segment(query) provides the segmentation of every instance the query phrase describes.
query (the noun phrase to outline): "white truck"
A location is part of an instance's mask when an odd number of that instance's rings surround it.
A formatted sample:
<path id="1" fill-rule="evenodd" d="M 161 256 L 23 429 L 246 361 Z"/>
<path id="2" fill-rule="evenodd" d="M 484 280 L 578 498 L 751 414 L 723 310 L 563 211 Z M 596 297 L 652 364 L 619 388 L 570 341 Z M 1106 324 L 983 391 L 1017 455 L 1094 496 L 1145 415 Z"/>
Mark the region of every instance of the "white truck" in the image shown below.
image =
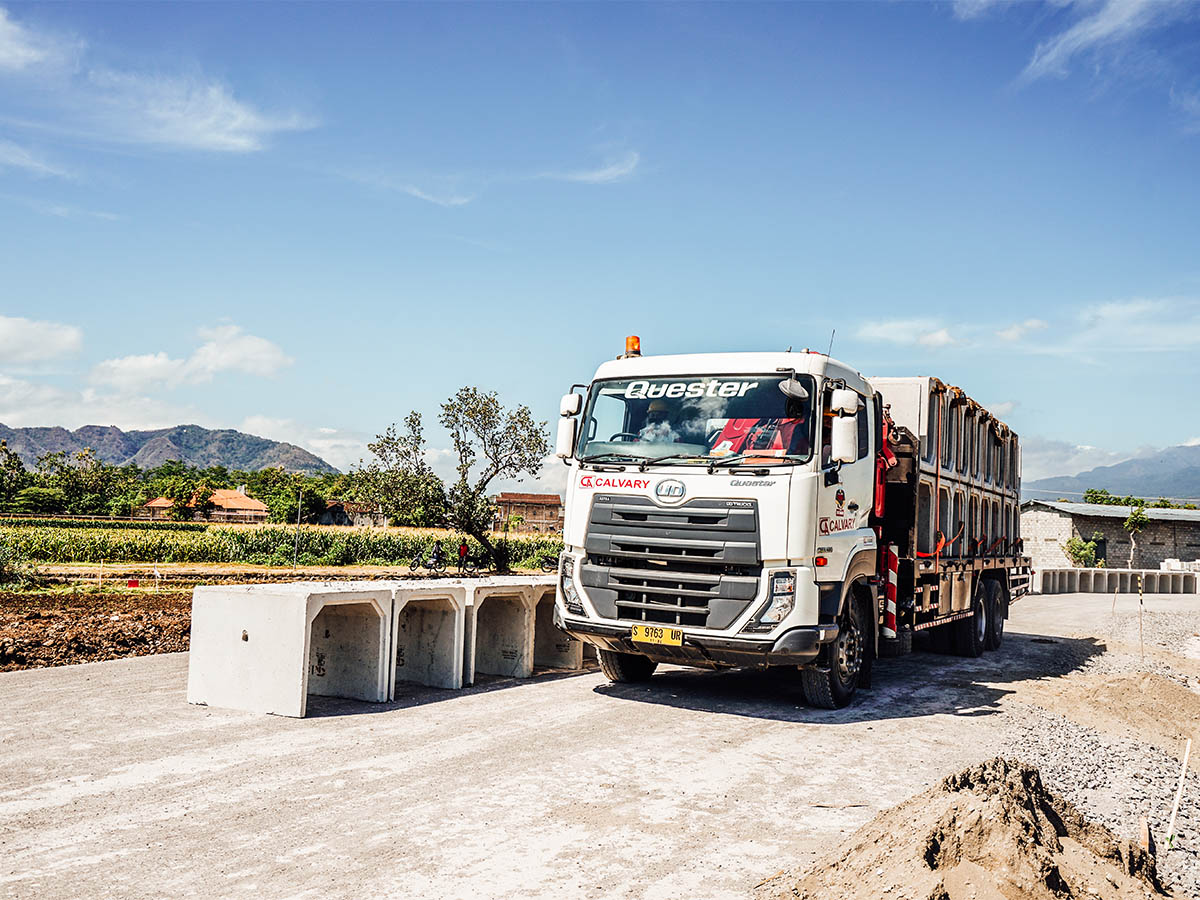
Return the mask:
<path id="1" fill-rule="evenodd" d="M 1019 534 L 1020 456 L 1017 435 L 959 389 L 931 377 L 869 378 L 823 353 L 808 351 L 641 356 L 639 339 L 630 337 L 624 355 L 599 367 L 590 385 L 578 385 L 562 398 L 555 453 L 570 466 L 554 622 L 569 635 L 596 646 L 603 673 L 617 683 L 647 680 L 660 662 L 710 668 L 796 666 L 807 703 L 826 708 L 842 707 L 870 681 L 872 658 L 910 652 L 915 633 L 928 630 L 933 648 L 973 657 L 1001 645 L 1010 602 L 1028 591 L 1031 573 Z"/>

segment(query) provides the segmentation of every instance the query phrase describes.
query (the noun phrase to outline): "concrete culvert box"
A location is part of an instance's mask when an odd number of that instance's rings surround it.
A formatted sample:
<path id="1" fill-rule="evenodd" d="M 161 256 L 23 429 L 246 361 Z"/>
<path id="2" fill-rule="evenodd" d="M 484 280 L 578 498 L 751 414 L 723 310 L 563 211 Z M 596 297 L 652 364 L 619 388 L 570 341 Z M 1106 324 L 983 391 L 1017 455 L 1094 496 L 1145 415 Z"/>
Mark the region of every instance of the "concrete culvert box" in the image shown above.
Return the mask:
<path id="1" fill-rule="evenodd" d="M 441 688 L 457 689 L 463 686 L 463 652 L 465 632 L 465 588 L 457 587 L 438 592 L 397 590 L 394 605 L 392 697 L 395 696 L 394 684 L 405 681 Z"/>
<path id="2" fill-rule="evenodd" d="M 473 606 L 474 634 L 474 654 L 469 681 L 473 682 L 475 673 L 525 678 L 531 675 L 534 667 L 533 636 L 533 612 L 522 593 L 499 593 L 482 596 L 477 593 Z"/>
<path id="3" fill-rule="evenodd" d="M 278 585 L 225 586 L 197 587 L 193 593 L 191 642 L 187 697 L 192 703 L 297 717 L 305 716 L 308 693 L 377 702 L 388 699 L 392 604 L 392 589 L 356 584 L 295 583 Z"/>
<path id="4" fill-rule="evenodd" d="M 534 657 L 534 666 L 553 668 L 578 669 L 582 667 L 583 659 L 583 643 L 566 635 L 552 624 L 555 599 L 555 590 L 551 588 L 532 588 L 532 594 L 535 604 Z"/>
<path id="5" fill-rule="evenodd" d="M 386 661 L 384 667 L 384 681 L 382 697 L 377 683 L 378 660 L 382 654 L 388 625 L 387 620 L 372 603 L 351 603 L 328 604 L 315 616 L 310 631 L 308 694 L 377 701 L 386 700 Z"/>

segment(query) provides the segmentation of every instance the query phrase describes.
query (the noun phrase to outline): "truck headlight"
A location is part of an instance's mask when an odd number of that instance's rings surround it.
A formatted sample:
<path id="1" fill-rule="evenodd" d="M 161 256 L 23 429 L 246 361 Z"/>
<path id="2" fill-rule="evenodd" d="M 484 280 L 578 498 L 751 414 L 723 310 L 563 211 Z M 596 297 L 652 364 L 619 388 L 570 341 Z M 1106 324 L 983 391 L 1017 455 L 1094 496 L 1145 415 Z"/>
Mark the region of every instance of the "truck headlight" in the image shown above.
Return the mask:
<path id="1" fill-rule="evenodd" d="M 766 632 L 771 630 L 785 618 L 794 608 L 796 593 L 796 579 L 795 572 L 791 570 L 781 570 L 771 574 L 768 593 L 768 600 L 757 617 L 742 630 L 749 632 Z"/>
<path id="2" fill-rule="evenodd" d="M 560 559 L 560 584 L 565 606 L 568 611 L 577 615 L 584 615 L 585 613 L 582 601 L 575 586 L 572 572 L 573 568 L 573 559 L 564 553 Z"/>

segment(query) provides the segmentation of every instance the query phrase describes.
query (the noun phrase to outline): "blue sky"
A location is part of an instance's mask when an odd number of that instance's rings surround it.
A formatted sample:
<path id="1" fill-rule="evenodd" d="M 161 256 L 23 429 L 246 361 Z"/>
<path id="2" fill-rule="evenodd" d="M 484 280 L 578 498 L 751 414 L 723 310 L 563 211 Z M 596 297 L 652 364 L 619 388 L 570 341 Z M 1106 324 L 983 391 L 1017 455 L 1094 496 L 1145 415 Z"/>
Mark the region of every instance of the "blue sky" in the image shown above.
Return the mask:
<path id="1" fill-rule="evenodd" d="M 0 422 L 10 425 L 229 426 L 305 445 L 344 469 L 365 454 L 365 441 L 414 407 L 430 415 L 461 384 L 479 384 L 552 420 L 559 395 L 640 333 L 646 353 L 825 347 L 868 374 L 937 374 L 995 408 L 1024 436 L 1027 478 L 1072 472 L 1156 447 L 1200 440 L 1194 391 L 1200 363 L 1200 3 L 1100 0 L 1033 5 L 967 0 L 957 3 L 723 4 L 0 4 Z"/>

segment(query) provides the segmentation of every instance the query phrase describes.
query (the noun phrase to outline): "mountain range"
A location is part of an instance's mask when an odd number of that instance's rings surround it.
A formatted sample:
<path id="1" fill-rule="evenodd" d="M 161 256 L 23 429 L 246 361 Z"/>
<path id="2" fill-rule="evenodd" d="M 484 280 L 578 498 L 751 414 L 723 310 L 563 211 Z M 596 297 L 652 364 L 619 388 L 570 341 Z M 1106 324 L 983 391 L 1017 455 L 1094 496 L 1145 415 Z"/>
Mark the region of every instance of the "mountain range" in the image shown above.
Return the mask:
<path id="1" fill-rule="evenodd" d="M 1098 467 L 1076 475 L 1050 477 L 1023 484 L 1025 499 L 1054 499 L 1055 491 L 1060 496 L 1073 500 L 1083 499 L 1079 495 L 1089 488 L 1107 489 L 1111 493 L 1123 496 L 1132 495 L 1148 499 L 1163 497 L 1185 499 L 1200 498 L 1200 445 L 1181 445 L 1133 458 L 1117 464 Z"/>
<path id="2" fill-rule="evenodd" d="M 173 459 L 202 468 L 221 465 L 233 470 L 254 471 L 277 466 L 289 472 L 313 474 L 337 471 L 334 467 L 315 455 L 293 444 L 275 441 L 229 429 L 213 430 L 194 425 L 182 425 L 163 429 L 143 431 L 124 431 L 114 426 L 84 426 L 73 431 L 60 427 L 38 427 L 10 428 L 0 423 L 0 436 L 30 469 L 35 468 L 38 456 L 48 452 L 66 451 L 69 455 L 90 447 L 101 461 L 114 465 L 135 464 L 142 468 L 153 468 Z"/>

